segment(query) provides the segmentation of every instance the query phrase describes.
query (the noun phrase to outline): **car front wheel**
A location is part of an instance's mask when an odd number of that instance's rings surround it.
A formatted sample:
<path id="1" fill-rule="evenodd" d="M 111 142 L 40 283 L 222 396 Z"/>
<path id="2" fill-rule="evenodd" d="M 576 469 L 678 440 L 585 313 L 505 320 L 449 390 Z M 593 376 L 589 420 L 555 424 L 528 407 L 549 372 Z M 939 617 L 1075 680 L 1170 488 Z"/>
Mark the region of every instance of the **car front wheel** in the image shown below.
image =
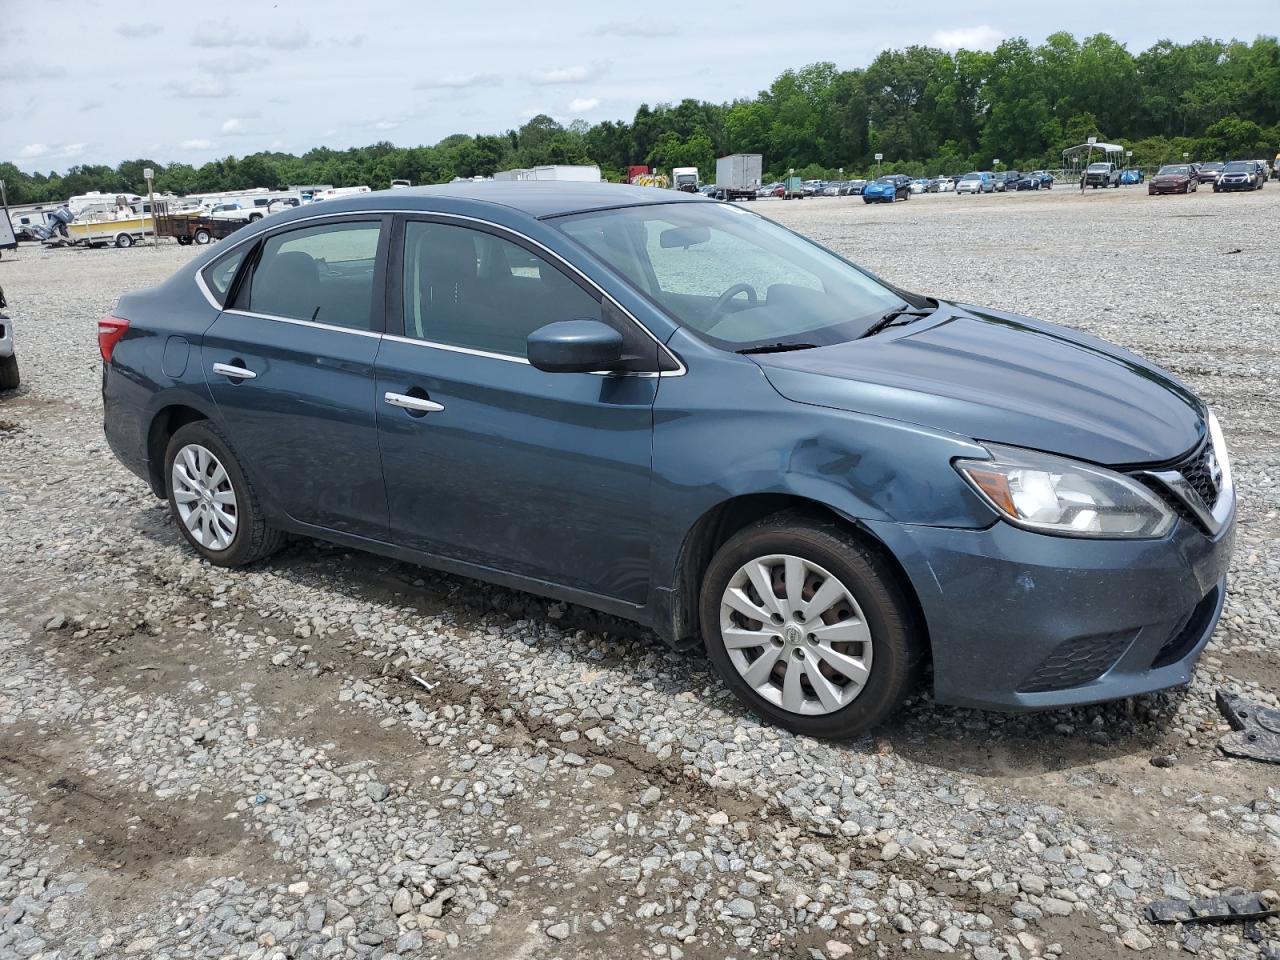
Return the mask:
<path id="1" fill-rule="evenodd" d="M 258 497 L 220 429 L 209 421 L 196 421 L 178 429 L 167 444 L 165 459 L 165 476 L 170 510 L 187 542 L 209 561 L 220 566 L 233 567 L 252 563 L 277 550 L 284 543 L 284 535 L 266 524 Z"/>
<path id="2" fill-rule="evenodd" d="M 705 648 L 720 677 L 742 702 L 766 720 L 807 736 L 846 738 L 864 733 L 889 716 L 914 685 L 923 647 L 912 608 L 888 561 L 837 524 L 786 511 L 750 526 L 729 539 L 712 560 L 702 586 L 700 613 Z"/>

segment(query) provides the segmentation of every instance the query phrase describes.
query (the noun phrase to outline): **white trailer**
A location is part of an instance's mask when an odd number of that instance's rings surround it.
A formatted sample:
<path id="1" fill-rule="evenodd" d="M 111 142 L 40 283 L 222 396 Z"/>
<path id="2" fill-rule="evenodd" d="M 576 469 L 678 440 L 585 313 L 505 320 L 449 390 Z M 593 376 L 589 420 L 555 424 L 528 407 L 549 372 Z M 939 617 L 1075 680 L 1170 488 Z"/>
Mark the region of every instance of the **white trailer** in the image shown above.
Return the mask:
<path id="1" fill-rule="evenodd" d="M 549 181 L 572 182 L 600 182 L 602 178 L 598 165 L 549 165 L 500 171 L 494 174 L 494 181 Z"/>
<path id="2" fill-rule="evenodd" d="M 715 192 L 722 199 L 728 200 L 743 199 L 754 200 L 761 186 L 762 170 L 762 156 L 758 154 L 735 154 L 717 159 Z"/>

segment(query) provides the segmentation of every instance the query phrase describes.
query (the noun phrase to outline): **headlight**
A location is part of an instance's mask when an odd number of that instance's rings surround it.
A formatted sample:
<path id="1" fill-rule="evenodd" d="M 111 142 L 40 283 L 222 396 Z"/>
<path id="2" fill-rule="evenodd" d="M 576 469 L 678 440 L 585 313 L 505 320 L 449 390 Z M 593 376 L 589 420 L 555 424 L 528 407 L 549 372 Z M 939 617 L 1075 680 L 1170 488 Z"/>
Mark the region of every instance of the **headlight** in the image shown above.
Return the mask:
<path id="1" fill-rule="evenodd" d="M 955 460 L 956 469 L 1003 518 L 1016 525 L 1040 532 L 1079 537 L 1110 538 L 1155 538 L 1164 535 L 1175 522 L 1175 515 L 1155 494 L 1130 477 L 1081 462 L 1017 448 L 989 445 L 990 460 Z"/>

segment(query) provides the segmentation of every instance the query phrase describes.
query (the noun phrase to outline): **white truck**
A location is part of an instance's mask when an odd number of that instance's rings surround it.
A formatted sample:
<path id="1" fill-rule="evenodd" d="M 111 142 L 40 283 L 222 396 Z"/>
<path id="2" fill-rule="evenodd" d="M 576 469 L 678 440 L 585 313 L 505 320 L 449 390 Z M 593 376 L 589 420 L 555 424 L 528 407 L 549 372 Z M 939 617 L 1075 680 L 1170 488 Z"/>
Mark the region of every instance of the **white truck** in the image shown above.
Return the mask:
<path id="1" fill-rule="evenodd" d="M 671 187 L 680 191 L 694 193 L 698 188 L 699 172 L 697 167 L 672 167 Z"/>
<path id="2" fill-rule="evenodd" d="M 738 199 L 754 200 L 761 186 L 762 170 L 762 156 L 758 154 L 735 154 L 717 159 L 715 194 L 719 199 L 732 201 Z"/>

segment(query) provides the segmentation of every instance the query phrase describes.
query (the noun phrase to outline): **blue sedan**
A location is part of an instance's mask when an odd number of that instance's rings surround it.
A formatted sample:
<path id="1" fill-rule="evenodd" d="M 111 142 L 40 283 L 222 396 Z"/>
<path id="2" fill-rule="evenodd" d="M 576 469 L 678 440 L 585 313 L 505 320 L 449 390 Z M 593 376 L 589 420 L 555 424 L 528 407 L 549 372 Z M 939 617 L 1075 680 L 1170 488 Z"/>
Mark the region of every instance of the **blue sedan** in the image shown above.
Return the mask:
<path id="1" fill-rule="evenodd" d="M 887 175 L 867 184 L 862 194 L 865 203 L 882 202 L 887 202 L 891 203 L 898 199 L 910 200 L 911 196 L 911 178 L 904 175 Z"/>
<path id="2" fill-rule="evenodd" d="M 765 219 L 691 194 L 605 184 L 485 182 L 357 195 L 274 215 L 199 253 L 161 286 L 129 293 L 99 325 L 106 435 L 113 453 L 167 503 L 177 532 L 209 564 L 231 567 L 263 561 L 294 533 L 578 603 L 639 622 L 679 648 L 699 637 L 725 684 L 758 715 L 806 735 L 851 736 L 882 722 L 927 674 L 939 701 L 1016 710 L 1092 702 L 1185 684 L 1222 611 L 1236 502 L 1222 431 L 1207 406 L 1171 374 L 1089 335 L 1017 315 L 916 295 Z"/>

